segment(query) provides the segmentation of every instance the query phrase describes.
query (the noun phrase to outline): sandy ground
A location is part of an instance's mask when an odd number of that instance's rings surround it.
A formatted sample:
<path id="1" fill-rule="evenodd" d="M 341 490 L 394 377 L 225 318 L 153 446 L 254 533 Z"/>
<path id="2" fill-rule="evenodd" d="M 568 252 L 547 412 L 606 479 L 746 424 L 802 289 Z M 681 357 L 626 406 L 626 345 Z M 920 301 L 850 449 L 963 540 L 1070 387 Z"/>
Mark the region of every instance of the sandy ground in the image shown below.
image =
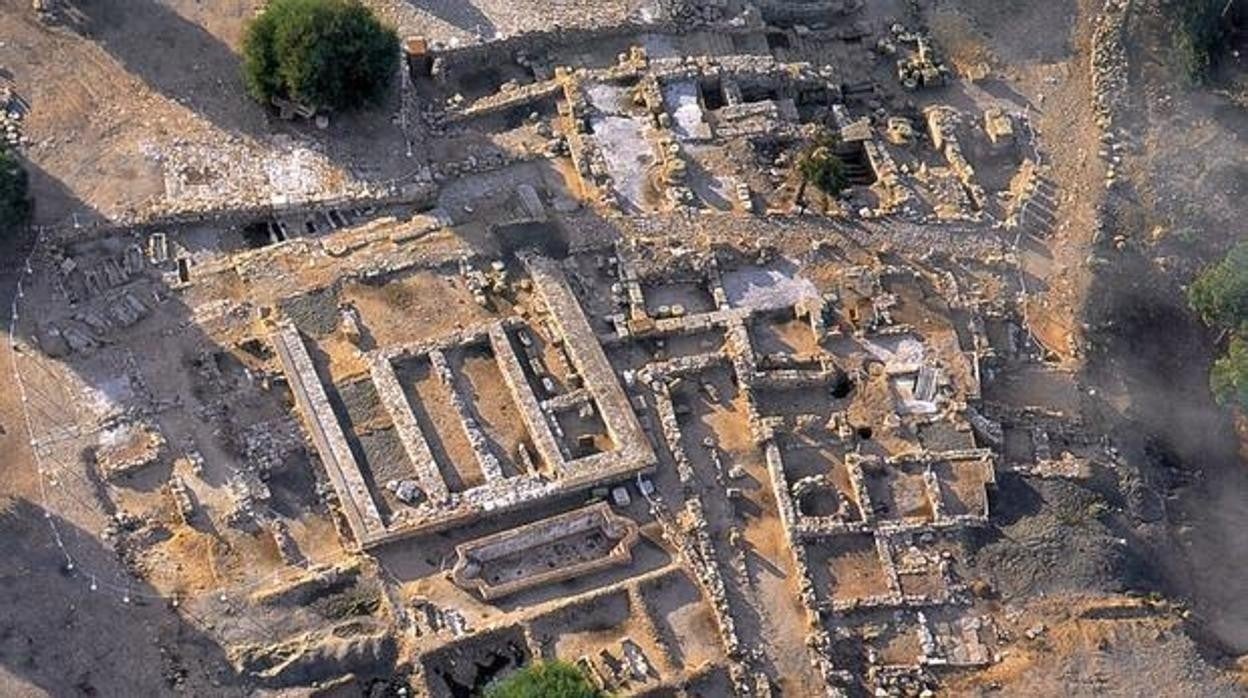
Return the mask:
<path id="1" fill-rule="evenodd" d="M 391 120 L 398 97 L 385 109 L 335 119 L 328 130 L 274 120 L 242 91 L 237 51 L 244 23 L 257 5 L 251 0 L 232 0 L 206 5 L 188 0 L 96 0 L 74 4 L 79 9 L 62 25 L 50 27 L 38 23 L 23 0 L 0 1 L 0 64 L 31 109 L 23 127 L 41 223 L 84 222 L 162 208 L 191 208 L 230 203 L 230 183 L 250 180 L 257 196 L 285 188 L 327 191 L 345 190 L 354 182 L 395 177 L 416 167 L 415 160 L 379 156 L 402 151 L 403 135 Z M 296 174 L 266 168 L 269 162 L 299 160 L 306 160 Z"/>
<path id="2" fill-rule="evenodd" d="M 1233 696 L 1243 689 L 1207 666 L 1200 658 L 1198 648 L 1185 633 L 1180 621 L 1165 610 L 1118 600 L 1074 595 L 1040 600 L 1021 608 L 1008 609 L 1005 614 L 1009 619 L 1002 628 L 1013 640 L 1000 663 L 973 677 L 953 680 L 948 687 L 951 695 L 978 696 L 1130 696 L 1151 695 L 1160 690 L 1172 695 Z"/>
<path id="3" fill-rule="evenodd" d="M 1074 378 L 1085 419 L 1110 435 L 1126 455 L 1111 496 L 1123 498 L 1125 513 L 1113 526 L 1131 543 L 1134 560 L 1110 562 L 1137 582 L 1145 579 L 1194 604 L 1196 622 L 1186 628 L 1210 650 L 1234 657 L 1248 649 L 1244 600 L 1248 594 L 1236 562 L 1248 555 L 1243 529 L 1248 520 L 1248 477 L 1226 414 L 1211 404 L 1207 391 L 1208 339 L 1185 307 L 1179 283 L 1243 235 L 1239 223 L 1248 156 L 1244 139 L 1248 116 L 1215 92 L 1185 90 L 1167 66 L 1168 33 L 1153 13 L 1156 3 L 1144 2 L 1132 27 L 1133 89 L 1128 114 L 1135 137 L 1128 160 L 1132 185 L 1110 199 L 1113 231 L 1138 241 L 1106 271 L 1094 276 L 1083 262 L 1091 250 L 1091 222 L 1104 188 L 1096 132 L 1089 119 L 1087 60 L 1089 21 L 1099 2 L 1038 3 L 938 2 L 931 23 L 956 60 L 985 61 L 1008 76 L 1014 89 L 1029 101 L 1051 155 L 1052 177 L 1060 186 L 1057 230 L 1036 255 L 1022 257 L 1024 268 L 1038 279 L 1039 296 L 1028 306 L 1031 323 L 1057 336 L 1072 336 L 1088 350 L 1086 357 L 1065 356 L 1062 363 Z M 1092 670 L 1082 648 L 1054 654 L 1056 678 L 1032 671 L 1018 686 L 1072 695 L 1093 694 L 1095 687 L 1065 680 Z M 1166 645 L 1170 636 L 1142 637 L 1128 625 L 1125 635 L 1149 646 Z M 1148 683 L 1115 684 L 1105 695 L 1132 695 Z M 1141 675 L 1109 661 L 1104 670 L 1116 680 Z M 1167 669 L 1164 662 L 1143 670 L 1143 676 L 1156 676 Z"/>
<path id="4" fill-rule="evenodd" d="M 0 560 L 0 609 L 0 695 L 19 697 L 82 695 L 161 695 L 171 693 L 175 678 L 196 694 L 242 695 L 224 684 L 229 674 L 219 650 L 201 631 L 163 605 L 139 602 L 145 586 L 134 585 L 134 603 L 122 604 L 115 592 L 91 592 L 87 578 L 66 572 L 64 558 L 48 523 L 69 534 L 73 527 L 44 509 L 39 479 L 27 441 L 18 393 L 11 374 L 12 357 L 7 328 L 19 267 L 12 262 L 24 257 L 24 252 L 7 245 L 0 252 L 0 301 L 3 305 L 5 334 L 0 350 L 0 448 Z M 98 548 L 78 551 L 96 570 L 112 570 L 116 561 L 110 552 Z"/>
<path id="5" fill-rule="evenodd" d="M 1150 614 L 1100 614 L 1101 603 L 1039 602 L 1022 610 L 1015 625 L 1048 624 L 1040 642 L 1012 648 L 1004 663 L 953 692 L 967 696 L 994 686 L 1008 695 L 1139 695 L 1166 685 L 1194 695 L 1234 695 L 1234 688 L 1214 675 L 1184 631 L 1231 657 L 1248 650 L 1248 586 L 1239 564 L 1248 557 L 1248 478 L 1226 418 L 1210 404 L 1204 382 L 1209 340 L 1182 307 L 1178 283 L 1239 235 L 1246 173 L 1245 115 L 1214 94 L 1185 92 L 1159 65 L 1162 31 L 1145 21 L 1136 47 L 1139 140 L 1128 166 L 1134 189 L 1116 204 L 1120 229 L 1143 242 L 1110 272 L 1094 277 L 1083 263 L 1089 253 L 1095 208 L 1104 186 L 1088 101 L 1087 49 L 1096 0 L 935 0 L 927 16 L 934 33 L 958 67 L 987 63 L 994 76 L 983 89 L 998 90 L 1030 114 L 1048 148 L 1053 180 L 1061 183 L 1057 228 L 1023 263 L 1037 283 L 1029 311 L 1032 324 L 1091 348 L 1088 364 L 1073 354 L 1062 360 L 1088 398 L 1084 408 L 1120 445 L 1128 465 L 1113 478 L 1123 514 L 1084 542 L 1129 534 L 1139 553 L 1134 562 L 1167 593 L 1191 600 L 1195 613 L 1189 626 Z M 243 94 L 235 76 L 241 25 L 254 9 L 252 0 L 201 3 L 191 0 L 97 0 L 81 3 L 84 15 L 73 25 L 49 30 L 30 19 L 26 0 L 0 0 L 0 63 L 34 107 L 25 126 L 40 223 L 122 216 L 179 195 L 168 185 L 184 173 L 168 163 L 191 162 L 220 146 L 234 158 L 211 178 L 282 178 L 264 169 L 265 158 L 290 154 L 293 143 L 312 153 L 309 169 L 326 188 L 402 174 L 421 159 L 392 158 L 403 138 L 387 110 L 335 120 L 328 131 L 274 122 Z M 85 592 L 81 578 L 66 575 L 40 506 L 39 483 L 25 441 L 6 341 L 0 348 L 0 556 L 17 562 L 0 570 L 0 606 L 19 610 L 0 619 L 0 695 L 155 695 L 170 691 L 169 677 L 187 673 L 192 695 L 226 695 L 219 651 L 189 622 L 159 606 L 126 606 Z M 529 29 L 553 14 L 549 2 L 517 0 L 372 2 L 406 32 L 470 40 Z M 642 3 L 563 0 L 554 4 L 574 23 L 618 21 Z M 0 250 L 0 299 L 6 322 L 18 255 Z M 1089 549 L 1087 583 L 1099 584 L 1105 570 Z M 1042 544 L 1069 556 L 1062 543 L 1042 537 Z M 1045 490 L 1040 497 L 1069 498 L 1062 492 Z M 99 672 L 101 664 L 127 671 Z M 101 549 L 98 564 L 112 564 Z"/>
<path id="6" fill-rule="evenodd" d="M 407 33 L 441 38 L 446 41 L 455 40 L 466 43 L 512 35 L 522 32 L 549 29 L 551 18 L 557 18 L 560 25 L 570 28 L 620 23 L 632 16 L 641 16 L 640 11 L 656 4 L 653 0 L 477 0 L 470 2 L 459 0 L 368 0 L 368 4 Z"/>

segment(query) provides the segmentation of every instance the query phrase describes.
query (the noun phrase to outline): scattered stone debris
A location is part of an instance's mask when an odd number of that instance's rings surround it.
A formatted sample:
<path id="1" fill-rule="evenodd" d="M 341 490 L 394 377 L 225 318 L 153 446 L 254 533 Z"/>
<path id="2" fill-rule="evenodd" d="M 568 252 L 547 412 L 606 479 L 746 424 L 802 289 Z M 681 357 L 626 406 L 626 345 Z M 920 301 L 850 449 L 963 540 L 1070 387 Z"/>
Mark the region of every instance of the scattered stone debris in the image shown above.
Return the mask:
<path id="1" fill-rule="evenodd" d="M 0 67 L 0 142 L 15 149 L 26 144 L 21 131 L 22 122 L 29 109 L 29 105 L 21 99 L 13 87 L 3 81 L 4 68 Z"/>
<path id="2" fill-rule="evenodd" d="M 623 695 L 936 696 L 949 680 L 1000 661 L 1010 643 L 995 585 L 965 573 L 1011 479 L 1071 486 L 1117 456 L 1069 414 L 1004 404 L 990 389 L 1021 366 L 1042 372 L 1043 341 L 1028 324 L 1019 241 L 1051 234 L 1057 193 L 1031 111 L 987 93 L 988 65 L 974 67 L 975 99 L 965 99 L 932 35 L 862 1 L 656 0 L 629 4 L 629 24 L 549 26 L 513 35 L 481 27 L 474 40 L 408 36 L 394 124 L 420 153 L 407 176 L 387 182 L 342 176 L 330 137 L 355 122 L 279 98 L 273 105 L 289 124 L 263 148 L 250 137 L 187 139 L 146 153 L 161 173 L 164 197 L 115 228 L 43 230 L 23 300 L 32 348 L 20 347 L 35 398 L 73 416 L 32 427 L 41 458 L 72 451 L 96 468 L 82 501 L 103 510 L 103 536 L 133 576 L 205 617 L 236 671 L 267 690 L 372 686 L 401 695 L 468 696 L 535 657 L 573 660 L 602 689 Z M 1125 87 L 1124 1 L 1110 0 L 1097 24 L 1091 74 L 1104 157 L 1112 163 L 1120 134 L 1113 108 Z M 841 163 L 837 191 L 808 186 L 801 155 L 813 142 Z M 0 84 L 0 138 L 19 146 L 27 103 Z M 438 24 L 486 24 L 473 3 L 452 6 Z M 1009 631 L 1037 643 L 1051 635 L 1042 623 Z M 35 0 L 40 18 L 62 15 L 62 2 Z M 381 3 L 397 18 L 415 10 Z"/>
<path id="3" fill-rule="evenodd" d="M 114 480 L 139 471 L 155 463 L 160 457 L 167 442 L 159 430 L 149 424 L 139 423 L 125 423 L 101 433 L 100 441 L 95 453 L 96 466 L 105 480 Z"/>

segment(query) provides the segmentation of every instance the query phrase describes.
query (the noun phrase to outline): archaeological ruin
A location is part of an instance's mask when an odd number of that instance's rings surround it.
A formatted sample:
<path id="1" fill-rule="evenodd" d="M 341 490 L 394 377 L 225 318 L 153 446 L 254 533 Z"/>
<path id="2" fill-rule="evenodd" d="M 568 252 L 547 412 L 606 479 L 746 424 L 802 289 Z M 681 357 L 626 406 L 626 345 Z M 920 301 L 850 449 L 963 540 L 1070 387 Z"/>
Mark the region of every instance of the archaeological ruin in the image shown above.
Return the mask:
<path id="1" fill-rule="evenodd" d="M 274 162 L 241 193 L 187 159 L 162 161 L 164 209 L 114 224 L 42 227 L 20 303 L 18 372 L 28 398 L 31 438 L 61 518 L 106 538 L 138 580 L 191 614 L 258 619 L 215 626 L 230 664 L 262 688 L 326 687 L 386 660 L 406 667 L 415 696 L 465 697 L 534 658 L 576 663 L 601 688 L 619 696 L 934 696 L 944 681 L 1002 660 L 998 610 L 967 563 L 1000 502 L 1003 473 L 1082 479 L 1103 445 L 1070 413 L 1003 397 L 1001 376 L 1073 349 L 1030 321 L 1020 245 L 1053 233 L 1056 187 L 1034 113 L 950 64 L 932 34 L 898 12 L 857 1 L 659 0 L 623 24 L 551 26 L 468 42 L 405 31 L 402 86 L 393 120 L 418 147 L 411 176 L 329 189 L 281 188 L 324 164 L 291 148 L 289 180 Z M 802 152 L 814 146 L 837 160 L 843 188 L 827 192 L 801 176 Z"/>

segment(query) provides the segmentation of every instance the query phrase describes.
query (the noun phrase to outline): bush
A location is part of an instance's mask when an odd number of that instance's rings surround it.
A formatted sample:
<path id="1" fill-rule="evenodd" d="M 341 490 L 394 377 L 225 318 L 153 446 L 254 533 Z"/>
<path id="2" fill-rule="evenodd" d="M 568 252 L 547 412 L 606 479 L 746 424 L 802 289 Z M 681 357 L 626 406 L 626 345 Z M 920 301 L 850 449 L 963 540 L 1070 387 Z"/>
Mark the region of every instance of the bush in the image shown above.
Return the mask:
<path id="1" fill-rule="evenodd" d="M 577 666 L 566 662 L 551 661 L 532 664 L 489 686 L 484 693 L 485 698 L 607 698 L 607 694 L 596 688 Z"/>
<path id="2" fill-rule="evenodd" d="M 830 196 L 837 196 L 848 183 L 844 162 L 834 153 L 840 141 L 829 132 L 819 136 L 800 156 L 797 163 L 798 172 L 805 182 L 818 188 Z"/>
<path id="3" fill-rule="evenodd" d="M 1248 329 L 1248 243 L 1241 243 L 1232 249 L 1221 262 L 1204 271 L 1191 286 L 1188 293 L 1190 303 L 1206 322 L 1213 326 L 1239 331 Z"/>
<path id="4" fill-rule="evenodd" d="M 275 96 L 316 108 L 343 109 L 380 101 L 388 91 L 399 60 L 399 40 L 394 30 L 385 26 L 357 0 L 274 0 L 247 26 L 243 43 L 243 68 L 246 85 L 252 96 L 266 104 Z"/>
<path id="5" fill-rule="evenodd" d="M 1234 333 L 1225 354 L 1214 363 L 1210 376 L 1210 386 L 1215 397 L 1221 404 L 1233 404 L 1248 411 L 1248 342 L 1245 338 L 1248 333 L 1248 243 L 1241 243 L 1231 250 L 1222 261 L 1203 272 L 1189 288 L 1189 302 L 1208 324 Z"/>
<path id="6" fill-rule="evenodd" d="M 1210 373 L 1210 387 L 1217 401 L 1224 405 L 1232 404 L 1248 411 L 1248 343 L 1240 337 L 1234 337 L 1231 342 L 1225 355 L 1215 361 Z"/>
<path id="7" fill-rule="evenodd" d="M 29 224 L 33 208 L 32 202 L 29 196 L 29 184 L 28 175 L 16 158 L 6 146 L 0 143 L 0 235 L 7 235 L 15 232 Z"/>

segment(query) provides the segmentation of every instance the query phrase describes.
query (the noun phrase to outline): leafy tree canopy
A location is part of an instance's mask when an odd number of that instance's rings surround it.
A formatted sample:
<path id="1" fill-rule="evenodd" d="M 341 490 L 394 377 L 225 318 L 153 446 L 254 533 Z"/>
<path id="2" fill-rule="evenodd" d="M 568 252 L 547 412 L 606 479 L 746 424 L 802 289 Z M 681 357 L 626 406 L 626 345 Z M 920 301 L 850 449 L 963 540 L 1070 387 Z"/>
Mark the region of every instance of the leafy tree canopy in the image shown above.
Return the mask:
<path id="1" fill-rule="evenodd" d="M 797 163 L 798 172 L 805 182 L 818 188 L 830 196 L 834 196 L 840 193 L 848 183 L 845 164 L 835 153 L 840 140 L 830 132 L 820 135 L 800 156 Z"/>
<path id="2" fill-rule="evenodd" d="M 1173 36 L 1173 42 L 1180 68 L 1191 83 L 1201 83 L 1207 79 L 1216 56 L 1230 36 L 1233 21 L 1242 16 L 1243 7 L 1248 5 L 1234 0 L 1170 0 L 1167 7 L 1176 25 Z"/>
<path id="3" fill-rule="evenodd" d="M 385 26 L 358 0 L 273 0 L 247 27 L 243 43 L 243 73 L 248 91 L 257 99 L 267 104 L 275 96 L 319 108 L 346 109 L 365 103 L 376 103 L 386 95 L 399 60 L 399 40 L 394 30 Z"/>
<path id="4" fill-rule="evenodd" d="M 1221 262 L 1204 271 L 1189 288 L 1189 299 L 1192 306 L 1208 324 L 1228 329 L 1237 330 L 1248 330 L 1248 243 L 1241 243 L 1232 249 Z"/>
<path id="5" fill-rule="evenodd" d="M 1210 385 L 1215 398 L 1222 404 L 1233 404 L 1248 411 L 1248 343 L 1240 337 L 1234 337 L 1231 342 L 1225 355 L 1216 360 L 1210 373 Z"/>
<path id="6" fill-rule="evenodd" d="M 532 664 L 489 686 L 484 693 L 485 698 L 608 698 L 607 694 L 596 688 L 577 666 L 566 662 L 551 661 Z"/>
<path id="7" fill-rule="evenodd" d="M 33 210 L 32 202 L 29 196 L 29 188 L 28 175 L 16 158 L 4 144 L 0 142 L 0 235 L 6 235 L 14 232 L 28 224 Z"/>
<path id="8" fill-rule="evenodd" d="M 1208 324 L 1233 332 L 1232 338 L 1225 354 L 1214 363 L 1210 375 L 1210 385 L 1215 397 L 1221 404 L 1233 404 L 1248 411 L 1248 313 L 1248 243 L 1241 243 L 1232 249 L 1222 261 L 1204 271 L 1189 288 L 1189 299 L 1192 306 Z"/>

